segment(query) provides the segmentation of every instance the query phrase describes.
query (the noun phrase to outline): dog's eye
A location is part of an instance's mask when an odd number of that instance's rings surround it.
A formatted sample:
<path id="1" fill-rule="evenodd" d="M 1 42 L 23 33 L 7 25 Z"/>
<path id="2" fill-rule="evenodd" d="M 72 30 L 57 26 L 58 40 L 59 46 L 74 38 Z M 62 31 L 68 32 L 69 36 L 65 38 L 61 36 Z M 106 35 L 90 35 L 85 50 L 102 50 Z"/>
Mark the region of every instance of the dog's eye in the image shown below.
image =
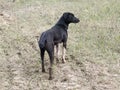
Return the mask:
<path id="1" fill-rule="evenodd" d="M 74 16 L 75 15 L 69 15 L 69 17 L 71 20 Z"/>

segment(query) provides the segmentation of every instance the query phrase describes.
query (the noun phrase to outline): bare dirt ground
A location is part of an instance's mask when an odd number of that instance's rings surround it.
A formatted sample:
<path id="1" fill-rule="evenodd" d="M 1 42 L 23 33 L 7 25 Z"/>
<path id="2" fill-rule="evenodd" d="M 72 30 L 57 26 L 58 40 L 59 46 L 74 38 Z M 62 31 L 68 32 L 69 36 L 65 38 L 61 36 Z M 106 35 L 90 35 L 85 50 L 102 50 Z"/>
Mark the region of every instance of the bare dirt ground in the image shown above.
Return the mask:
<path id="1" fill-rule="evenodd" d="M 0 5 L 0 90 L 120 90 L 120 58 L 115 57 L 116 62 L 107 63 L 105 58 L 101 56 L 94 57 L 94 55 L 90 53 L 86 53 L 84 49 L 80 51 L 79 56 L 75 55 L 75 53 L 71 54 L 72 53 L 67 53 L 67 58 L 66 56 L 67 61 L 65 64 L 61 63 L 61 62 L 54 65 L 54 79 L 50 81 L 48 79 L 49 58 L 46 56 L 45 64 L 47 72 L 42 74 L 41 69 L 40 58 L 39 53 L 39 49 L 37 43 L 37 39 L 40 33 L 40 29 L 43 30 L 48 27 L 51 26 L 51 23 L 47 22 L 48 26 L 44 26 L 46 22 L 40 23 L 37 20 L 39 15 L 35 15 L 35 16 L 30 12 L 34 13 L 39 12 L 40 16 L 42 11 L 40 11 L 43 6 L 41 4 L 37 6 L 28 6 L 29 8 L 24 7 L 24 6 L 19 8 L 19 4 L 17 8 L 18 9 L 12 8 L 16 5 L 14 3 L 10 2 L 6 4 L 6 2 L 2 1 Z M 30 18 L 25 21 L 24 22 L 24 18 Z M 99 60 L 102 62 L 100 63 L 95 61 Z M 36 20 L 37 22 L 32 22 L 32 20 Z M 51 15 L 55 15 L 53 11 Z M 73 43 L 69 41 L 70 45 Z M 42 22 L 43 19 L 39 18 Z M 70 51 L 69 47 L 67 51 Z M 29 14 L 28 16 L 25 14 Z M 37 25 L 34 23 L 38 23 Z M 47 12 L 43 13 L 44 14 Z M 46 16 L 41 16 L 44 17 Z"/>

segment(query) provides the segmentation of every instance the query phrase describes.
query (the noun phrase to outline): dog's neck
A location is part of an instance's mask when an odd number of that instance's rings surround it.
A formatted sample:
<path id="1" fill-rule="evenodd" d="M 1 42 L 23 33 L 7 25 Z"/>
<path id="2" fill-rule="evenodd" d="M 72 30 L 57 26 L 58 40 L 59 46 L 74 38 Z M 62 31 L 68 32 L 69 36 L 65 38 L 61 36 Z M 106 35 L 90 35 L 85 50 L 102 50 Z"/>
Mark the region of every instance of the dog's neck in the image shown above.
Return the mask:
<path id="1" fill-rule="evenodd" d="M 69 24 L 66 23 L 63 17 L 62 16 L 56 24 L 57 25 L 61 27 L 66 30 L 68 29 Z"/>

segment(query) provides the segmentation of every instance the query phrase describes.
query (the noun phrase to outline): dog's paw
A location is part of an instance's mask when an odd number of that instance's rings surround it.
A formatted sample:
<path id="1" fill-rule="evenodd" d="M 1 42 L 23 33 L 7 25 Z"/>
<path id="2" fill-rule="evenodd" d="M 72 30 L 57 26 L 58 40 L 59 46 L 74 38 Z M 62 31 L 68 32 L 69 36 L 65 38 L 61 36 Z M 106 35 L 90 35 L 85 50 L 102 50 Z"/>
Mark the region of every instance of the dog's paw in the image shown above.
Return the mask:
<path id="1" fill-rule="evenodd" d="M 42 72 L 45 73 L 45 69 L 43 69 Z"/>
<path id="2" fill-rule="evenodd" d="M 53 80 L 53 77 L 49 77 L 48 80 Z"/>
<path id="3" fill-rule="evenodd" d="M 56 63 L 59 63 L 59 59 L 57 57 L 56 59 Z"/>
<path id="4" fill-rule="evenodd" d="M 64 59 L 62 59 L 62 63 L 65 63 L 67 61 Z"/>

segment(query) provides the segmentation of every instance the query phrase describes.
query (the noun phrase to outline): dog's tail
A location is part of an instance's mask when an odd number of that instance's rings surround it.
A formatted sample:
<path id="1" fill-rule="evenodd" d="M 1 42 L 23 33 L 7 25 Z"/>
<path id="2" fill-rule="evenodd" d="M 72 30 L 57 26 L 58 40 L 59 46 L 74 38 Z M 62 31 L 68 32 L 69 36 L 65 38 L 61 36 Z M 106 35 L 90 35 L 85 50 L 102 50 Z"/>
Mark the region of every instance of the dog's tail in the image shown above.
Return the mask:
<path id="1" fill-rule="evenodd" d="M 45 46 L 46 36 L 46 32 L 43 32 L 41 36 L 39 42 L 38 40 L 39 46 L 40 48 L 44 48 Z"/>

